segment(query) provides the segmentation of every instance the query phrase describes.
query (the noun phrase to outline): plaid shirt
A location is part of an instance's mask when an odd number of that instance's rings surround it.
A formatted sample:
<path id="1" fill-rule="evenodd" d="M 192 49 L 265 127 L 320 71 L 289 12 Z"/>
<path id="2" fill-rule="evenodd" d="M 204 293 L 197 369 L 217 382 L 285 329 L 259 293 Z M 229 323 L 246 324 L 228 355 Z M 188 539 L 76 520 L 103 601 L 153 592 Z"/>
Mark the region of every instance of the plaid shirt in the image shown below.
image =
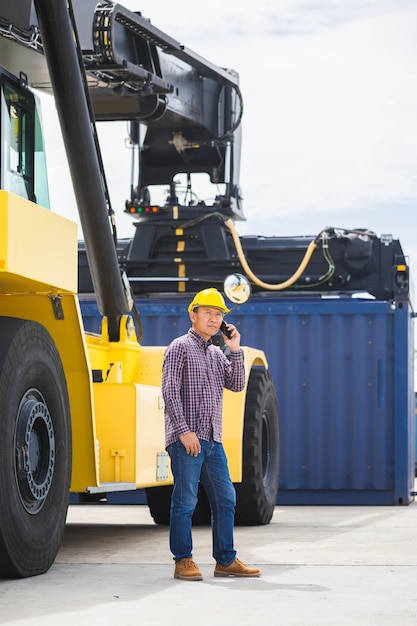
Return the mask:
<path id="1" fill-rule="evenodd" d="M 179 439 L 182 434 L 194 431 L 199 439 L 210 440 L 211 434 L 215 441 L 220 443 L 222 439 L 222 404 L 224 388 L 237 392 L 243 390 L 245 383 L 244 358 L 242 350 L 230 353 L 230 361 L 224 354 L 220 348 L 206 341 L 191 328 L 187 334 L 177 338 L 169 345 L 165 353 L 162 374 L 162 390 L 165 406 L 165 442 L 167 446 Z"/>

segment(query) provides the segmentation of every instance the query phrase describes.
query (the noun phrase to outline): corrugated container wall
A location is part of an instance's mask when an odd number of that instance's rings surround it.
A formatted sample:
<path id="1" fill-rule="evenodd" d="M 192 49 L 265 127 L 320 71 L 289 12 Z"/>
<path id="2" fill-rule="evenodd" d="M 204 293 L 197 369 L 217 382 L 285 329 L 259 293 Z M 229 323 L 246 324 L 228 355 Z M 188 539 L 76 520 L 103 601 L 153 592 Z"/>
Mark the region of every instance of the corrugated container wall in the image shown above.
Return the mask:
<path id="1" fill-rule="evenodd" d="M 414 432 L 415 424 L 414 385 L 413 314 L 408 304 L 354 299 L 289 299 L 269 294 L 265 296 L 255 296 L 230 314 L 230 321 L 236 324 L 242 336 L 242 344 L 264 349 L 276 387 L 279 407 L 281 459 L 278 504 L 377 504 L 382 505 L 407 504 L 413 500 L 414 474 Z M 165 345 L 189 328 L 187 309 L 190 297 L 161 297 L 137 299 L 144 332 L 143 345 Z M 81 304 L 86 330 L 99 333 L 100 319 L 94 302 L 83 300 Z"/>

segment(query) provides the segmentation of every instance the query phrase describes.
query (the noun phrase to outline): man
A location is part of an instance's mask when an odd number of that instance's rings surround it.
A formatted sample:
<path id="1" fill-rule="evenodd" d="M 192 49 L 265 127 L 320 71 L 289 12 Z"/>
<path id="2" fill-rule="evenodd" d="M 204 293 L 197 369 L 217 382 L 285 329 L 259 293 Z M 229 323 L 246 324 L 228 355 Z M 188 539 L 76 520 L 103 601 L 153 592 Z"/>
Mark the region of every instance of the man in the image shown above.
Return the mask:
<path id="1" fill-rule="evenodd" d="M 244 388 L 245 380 L 243 353 L 240 347 L 240 334 L 232 324 L 225 324 L 231 338 L 224 336 L 224 340 L 230 351 L 229 359 L 210 339 L 219 331 L 225 313 L 229 312 L 222 296 L 215 288 L 209 288 L 199 292 L 188 307 L 192 327 L 187 334 L 176 339 L 168 346 L 164 358 L 162 380 L 162 390 L 165 406 L 166 447 L 170 457 L 174 483 L 171 505 L 170 524 L 170 546 L 175 562 L 174 577 L 183 580 L 202 580 L 202 575 L 192 558 L 192 517 L 197 501 L 198 483 L 202 483 L 209 499 L 212 515 L 213 556 L 216 561 L 214 576 L 258 577 L 261 570 L 248 567 L 237 558 L 234 546 L 234 515 L 236 500 L 235 490 L 231 480 L 222 441 L 222 401 L 224 388 L 237 392 Z"/>

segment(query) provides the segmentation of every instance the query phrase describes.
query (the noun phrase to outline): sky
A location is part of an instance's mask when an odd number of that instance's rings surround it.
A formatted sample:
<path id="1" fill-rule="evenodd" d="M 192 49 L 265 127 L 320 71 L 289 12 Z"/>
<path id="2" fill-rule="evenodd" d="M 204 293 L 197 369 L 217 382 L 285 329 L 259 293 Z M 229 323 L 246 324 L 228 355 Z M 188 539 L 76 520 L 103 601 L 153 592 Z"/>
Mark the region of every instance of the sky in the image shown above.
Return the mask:
<path id="1" fill-rule="evenodd" d="M 242 162 L 240 178 L 246 222 L 236 222 L 239 235 L 316 235 L 326 226 L 370 229 L 378 235 L 389 233 L 400 240 L 412 268 L 417 266 L 417 30 L 417 5 L 414 0 L 260 0 L 250 4 L 235 0 L 198 3 L 193 0 L 122 0 L 121 4 L 132 10 L 138 10 L 156 26 L 215 64 L 238 71 L 244 101 Z M 130 186 L 130 151 L 125 147 L 126 125 L 120 124 L 111 130 L 99 131 L 113 208 L 116 214 L 119 237 L 133 234 L 130 218 L 122 213 Z M 64 154 L 57 139 L 57 129 L 51 121 L 46 131 L 52 209 L 77 220 Z M 52 106 L 47 102 L 48 120 L 53 120 Z"/>

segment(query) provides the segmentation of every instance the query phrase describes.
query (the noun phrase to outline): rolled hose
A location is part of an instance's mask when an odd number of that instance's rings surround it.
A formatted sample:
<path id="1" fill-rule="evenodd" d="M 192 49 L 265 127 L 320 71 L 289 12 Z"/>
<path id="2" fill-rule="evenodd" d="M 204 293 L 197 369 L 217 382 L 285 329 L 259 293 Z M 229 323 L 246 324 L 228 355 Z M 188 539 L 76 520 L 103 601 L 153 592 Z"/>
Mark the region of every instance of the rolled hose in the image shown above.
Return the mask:
<path id="1" fill-rule="evenodd" d="M 318 238 L 312 241 L 311 241 L 299 266 L 295 273 L 285 281 L 277 284 L 266 283 L 256 277 L 250 268 L 246 260 L 241 244 L 240 240 L 233 223 L 231 219 L 227 219 L 225 222 L 231 232 L 232 237 L 235 245 L 239 260 L 246 274 L 255 284 L 264 289 L 269 290 L 282 290 L 294 284 L 302 274 L 308 264 L 317 245 Z"/>

